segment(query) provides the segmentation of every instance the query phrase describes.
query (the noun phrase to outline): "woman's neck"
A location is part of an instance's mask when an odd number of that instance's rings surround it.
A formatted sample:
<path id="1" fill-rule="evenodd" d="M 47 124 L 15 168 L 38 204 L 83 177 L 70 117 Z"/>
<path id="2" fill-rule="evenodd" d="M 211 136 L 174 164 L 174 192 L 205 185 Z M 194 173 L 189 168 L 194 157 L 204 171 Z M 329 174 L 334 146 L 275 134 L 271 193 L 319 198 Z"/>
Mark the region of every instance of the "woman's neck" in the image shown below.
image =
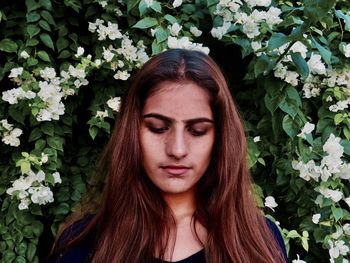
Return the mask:
<path id="1" fill-rule="evenodd" d="M 182 221 L 187 219 L 192 218 L 193 214 L 195 211 L 196 207 L 195 196 L 194 191 L 188 191 L 188 192 L 177 194 L 163 194 L 163 197 L 165 201 L 171 210 L 175 218 L 176 222 L 176 224 L 181 224 Z"/>

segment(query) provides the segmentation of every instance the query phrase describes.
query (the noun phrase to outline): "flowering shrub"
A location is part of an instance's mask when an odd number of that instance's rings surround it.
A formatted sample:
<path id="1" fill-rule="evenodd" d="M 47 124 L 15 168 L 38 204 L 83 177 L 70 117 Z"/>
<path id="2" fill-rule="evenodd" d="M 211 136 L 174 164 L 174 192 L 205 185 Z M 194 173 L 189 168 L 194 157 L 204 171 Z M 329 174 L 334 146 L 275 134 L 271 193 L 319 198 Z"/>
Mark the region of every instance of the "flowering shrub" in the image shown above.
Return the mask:
<path id="1" fill-rule="evenodd" d="M 348 109 L 350 104 L 350 4 L 343 0 L 270 1 L 266 0 L 200 0 L 193 1 L 121 0 L 69 0 L 61 1 L 39 0 L 5 2 L 0 10 L 0 79 L 1 83 L 0 116 L 1 157 L 0 198 L 0 257 L 3 262 L 37 262 L 46 255 L 56 233 L 58 225 L 75 207 L 87 189 L 98 187 L 99 183 L 90 179 L 103 144 L 106 142 L 121 102 L 120 98 L 127 88 L 129 76 L 152 56 L 168 48 L 196 49 L 210 54 L 227 65 L 245 65 L 245 76 L 232 91 L 244 118 L 249 150 L 249 162 L 255 182 L 257 200 L 271 219 L 277 220 L 285 239 L 290 259 L 296 262 L 328 261 L 339 263 L 349 262 L 350 220 L 350 163 L 350 117 Z M 223 57 L 218 55 L 221 51 L 230 52 L 238 48 L 243 58 L 230 53 Z M 230 83 L 236 73 L 227 71 Z"/>

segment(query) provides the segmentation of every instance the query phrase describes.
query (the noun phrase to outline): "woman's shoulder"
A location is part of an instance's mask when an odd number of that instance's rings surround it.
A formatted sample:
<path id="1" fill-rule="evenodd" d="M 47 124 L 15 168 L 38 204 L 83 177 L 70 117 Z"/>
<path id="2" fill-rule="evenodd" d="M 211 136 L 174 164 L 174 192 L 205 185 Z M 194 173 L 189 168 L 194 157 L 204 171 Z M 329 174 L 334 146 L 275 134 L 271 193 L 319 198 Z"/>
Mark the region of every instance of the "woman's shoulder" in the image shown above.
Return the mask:
<path id="1" fill-rule="evenodd" d="M 72 263 L 70 262 L 79 263 L 83 263 L 88 262 L 93 249 L 94 235 L 90 234 L 85 237 L 82 241 L 72 246 L 60 253 L 54 255 L 49 259 L 49 263 Z M 78 236 L 88 225 L 92 219 L 94 215 L 89 215 L 75 222 L 70 226 L 66 229 L 65 229 L 57 242 L 58 246 L 63 246 Z"/>
<path id="2" fill-rule="evenodd" d="M 287 254 L 285 245 L 284 240 L 278 227 L 277 226 L 271 219 L 267 218 L 266 219 L 267 225 L 269 228 L 275 239 L 277 243 L 281 249 L 286 260 L 287 263 Z"/>

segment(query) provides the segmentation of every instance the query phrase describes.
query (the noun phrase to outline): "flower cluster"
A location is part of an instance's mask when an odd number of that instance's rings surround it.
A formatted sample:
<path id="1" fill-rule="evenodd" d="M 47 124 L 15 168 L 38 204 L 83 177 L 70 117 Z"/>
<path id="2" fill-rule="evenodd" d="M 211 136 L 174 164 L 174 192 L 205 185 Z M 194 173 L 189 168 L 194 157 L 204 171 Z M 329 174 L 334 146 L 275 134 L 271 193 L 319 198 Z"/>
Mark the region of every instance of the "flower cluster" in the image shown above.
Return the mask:
<path id="1" fill-rule="evenodd" d="M 96 19 L 95 22 L 89 22 L 89 25 L 88 30 L 93 33 L 96 32 L 98 33 L 98 40 L 102 41 L 107 39 L 107 37 L 111 40 L 121 39 L 123 36 L 118 27 L 118 24 L 109 22 L 108 20 L 107 25 L 106 27 L 104 24 L 104 20 L 100 19 Z"/>
<path id="2" fill-rule="evenodd" d="M 347 254 L 348 254 L 350 250 L 348 245 L 342 240 L 338 240 L 334 241 L 333 240 L 329 240 L 328 242 L 329 248 L 330 262 L 333 263 L 336 261 L 334 260 L 340 257 L 338 256 L 343 256 L 344 258 L 342 262 L 344 263 L 348 263 L 350 262 L 346 259 L 345 258 Z"/>
<path id="3" fill-rule="evenodd" d="M 9 77 L 19 85 L 23 84 L 28 90 L 26 91 L 21 87 L 20 87 L 5 91 L 2 94 L 2 99 L 10 104 L 16 104 L 21 100 L 31 100 L 30 107 L 32 107 L 32 112 L 38 121 L 43 121 L 58 120 L 60 115 L 64 115 L 65 107 L 62 101 L 65 97 L 75 94 L 76 89 L 83 85 L 87 85 L 86 74 L 84 68 L 74 67 L 70 64 L 68 71 L 61 71 L 61 77 L 56 76 L 55 68 L 47 67 L 39 71 L 39 76 L 44 80 L 37 81 L 34 74 L 28 79 L 22 80 L 20 77 L 23 71 L 23 68 L 16 68 L 12 69 Z"/>
<path id="4" fill-rule="evenodd" d="M 16 147 L 20 145 L 20 141 L 18 137 L 24 132 L 21 129 L 17 128 L 13 128 L 13 124 L 7 123 L 9 122 L 5 119 L 4 119 L 0 121 L 0 135 L 2 138 L 2 140 L 5 144 Z"/>
<path id="5" fill-rule="evenodd" d="M 221 39 L 231 25 L 231 22 L 235 21 L 235 24 L 241 25 L 240 29 L 249 39 L 253 39 L 257 37 L 261 34 L 261 25 L 266 24 L 270 30 L 276 25 L 282 22 L 280 16 L 282 12 L 279 8 L 275 7 L 271 7 L 266 11 L 260 10 L 262 7 L 267 8 L 272 4 L 270 0 L 261 1 L 257 1 L 251 0 L 243 2 L 239 0 L 220 0 L 216 7 L 215 15 L 222 17 L 224 22 L 222 27 L 213 28 L 211 32 L 212 36 L 216 38 Z M 244 11 L 247 6 L 250 11 L 249 15 Z"/>
<path id="6" fill-rule="evenodd" d="M 47 180 L 47 176 L 41 169 L 38 173 L 34 173 L 31 169 L 26 176 L 20 176 L 20 178 L 16 180 L 12 183 L 12 187 L 8 188 L 6 192 L 10 195 L 16 197 L 21 203 L 17 206 L 21 210 L 27 209 L 31 203 L 42 205 L 54 202 L 53 193 L 47 185 L 46 180 Z M 60 173 L 56 172 L 51 175 L 53 178 L 53 184 L 61 183 Z"/>
<path id="7" fill-rule="evenodd" d="M 292 163 L 292 168 L 300 172 L 300 177 L 307 181 L 311 179 L 318 182 L 320 178 L 322 182 L 327 182 L 328 178 L 336 179 L 338 178 L 346 180 L 350 180 L 350 164 L 343 161 L 341 158 L 343 155 L 344 149 L 340 142 L 340 137 L 335 137 L 332 133 L 326 142 L 323 146 L 323 150 L 326 154 L 322 159 L 318 166 L 313 159 L 305 163 L 301 160 L 297 161 L 295 159 Z M 329 195 L 333 196 L 333 194 L 324 194 L 327 193 L 332 193 L 328 191 L 323 190 L 319 192 L 322 192 L 325 196 L 329 197 Z"/>
<path id="8" fill-rule="evenodd" d="M 204 47 L 202 44 L 196 43 L 191 42 L 189 38 L 188 37 L 184 37 L 178 38 L 171 36 L 169 36 L 167 42 L 168 47 L 171 48 L 178 48 L 192 50 L 197 50 L 202 52 L 206 54 L 209 54 L 209 49 L 208 47 Z"/>

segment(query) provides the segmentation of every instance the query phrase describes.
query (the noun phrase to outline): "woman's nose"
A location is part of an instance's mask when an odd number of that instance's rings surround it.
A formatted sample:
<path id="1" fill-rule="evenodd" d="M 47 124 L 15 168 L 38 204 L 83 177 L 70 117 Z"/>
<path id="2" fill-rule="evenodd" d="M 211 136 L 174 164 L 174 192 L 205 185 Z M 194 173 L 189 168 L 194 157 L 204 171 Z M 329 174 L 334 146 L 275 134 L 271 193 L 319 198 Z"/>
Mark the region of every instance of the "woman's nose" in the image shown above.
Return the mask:
<path id="1" fill-rule="evenodd" d="M 167 155 L 178 160 L 179 160 L 185 157 L 188 153 L 188 146 L 186 142 L 185 133 L 181 130 L 175 130 L 170 133 L 166 144 L 166 151 Z"/>

